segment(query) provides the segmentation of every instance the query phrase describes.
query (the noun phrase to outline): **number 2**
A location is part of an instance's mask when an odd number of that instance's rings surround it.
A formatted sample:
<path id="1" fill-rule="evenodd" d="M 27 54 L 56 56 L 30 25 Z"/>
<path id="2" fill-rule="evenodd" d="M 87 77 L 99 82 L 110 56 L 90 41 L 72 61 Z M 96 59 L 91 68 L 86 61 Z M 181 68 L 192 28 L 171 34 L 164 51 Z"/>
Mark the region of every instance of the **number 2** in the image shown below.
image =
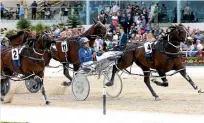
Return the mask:
<path id="1" fill-rule="evenodd" d="M 16 50 L 13 51 L 14 55 L 14 58 L 17 58 L 16 54 L 17 56 L 17 54 Z"/>

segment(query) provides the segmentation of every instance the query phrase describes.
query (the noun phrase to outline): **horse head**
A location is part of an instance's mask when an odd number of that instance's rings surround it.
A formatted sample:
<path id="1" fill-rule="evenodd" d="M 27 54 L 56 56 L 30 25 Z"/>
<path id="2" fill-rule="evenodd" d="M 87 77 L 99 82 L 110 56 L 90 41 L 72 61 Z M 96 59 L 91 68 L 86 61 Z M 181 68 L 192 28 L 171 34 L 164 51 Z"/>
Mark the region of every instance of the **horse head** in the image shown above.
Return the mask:
<path id="1" fill-rule="evenodd" d="M 105 37 L 107 32 L 107 30 L 104 24 L 103 25 L 100 21 L 96 21 L 94 18 L 93 20 L 94 24 L 84 33 L 81 35 L 84 37 L 88 37 L 89 38 L 91 36 L 97 36 L 101 38 Z"/>
<path id="2" fill-rule="evenodd" d="M 38 48 L 42 50 L 46 50 L 50 52 L 51 52 L 52 55 L 56 55 L 57 52 L 56 43 L 53 39 L 51 35 L 46 33 L 47 32 L 41 32 L 40 36 L 39 37 L 35 43 L 35 44 L 37 47 Z"/>
<path id="3" fill-rule="evenodd" d="M 94 26 L 93 30 L 94 28 L 94 34 L 92 35 L 96 35 L 100 37 L 101 38 L 105 37 L 107 33 L 107 30 L 104 24 L 102 23 L 100 22 L 102 21 L 97 21 L 94 19 L 93 18 L 94 24 L 93 28 Z"/>
<path id="4" fill-rule="evenodd" d="M 13 47 L 17 47 L 26 43 L 31 39 L 32 39 L 36 36 L 35 35 L 32 31 L 28 30 L 24 30 L 17 32 L 17 34 L 9 37 L 8 38 L 10 41 L 10 45 Z"/>
<path id="5" fill-rule="evenodd" d="M 179 42 L 185 42 L 187 40 L 188 34 L 187 30 L 186 30 L 185 26 L 181 25 L 183 24 L 175 25 L 177 24 L 173 25 L 172 23 L 172 26 L 168 27 L 167 30 L 168 37 L 168 41 L 174 43 L 172 44 L 177 44 L 177 45 L 181 43 Z M 170 28 L 170 32 L 169 30 Z"/>

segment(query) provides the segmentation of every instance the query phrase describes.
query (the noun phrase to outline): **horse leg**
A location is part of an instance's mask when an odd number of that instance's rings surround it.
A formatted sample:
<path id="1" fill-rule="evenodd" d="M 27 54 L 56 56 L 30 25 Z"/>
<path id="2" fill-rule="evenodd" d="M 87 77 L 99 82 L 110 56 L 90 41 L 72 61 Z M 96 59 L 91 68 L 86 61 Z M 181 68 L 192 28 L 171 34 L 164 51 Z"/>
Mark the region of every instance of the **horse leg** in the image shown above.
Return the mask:
<path id="1" fill-rule="evenodd" d="M 70 81 L 71 82 L 66 82 L 66 81 L 61 84 L 64 86 L 70 86 L 71 84 L 72 78 L 69 73 L 69 69 L 65 66 L 68 66 L 69 68 L 69 64 L 63 64 L 63 73 Z"/>
<path id="2" fill-rule="evenodd" d="M 112 86 L 114 83 L 114 77 L 115 75 L 118 70 L 115 65 L 113 66 L 112 75 L 110 81 L 109 81 L 106 83 L 104 84 L 107 86 Z"/>
<path id="3" fill-rule="evenodd" d="M 163 77 L 161 78 L 163 82 L 160 82 L 153 79 L 154 80 L 150 80 L 153 82 L 157 85 L 159 86 L 168 87 L 168 79 L 167 81 L 165 72 L 162 71 L 164 70 L 157 70 L 160 77 Z"/>
<path id="4" fill-rule="evenodd" d="M 2 80 L 4 79 L 1 79 L 1 100 L 3 103 L 4 99 L 5 95 L 6 97 L 6 93 L 4 87 L 4 82 Z"/>
<path id="5" fill-rule="evenodd" d="M 150 91 L 153 97 L 154 95 L 155 99 L 156 100 L 160 100 L 159 97 L 153 89 L 150 84 L 150 68 L 147 67 L 143 65 L 138 61 L 134 62 L 143 70 L 144 76 L 144 81 L 146 85 Z"/>
<path id="6" fill-rule="evenodd" d="M 150 72 L 145 72 L 146 71 L 150 71 L 150 69 L 146 67 L 143 66 L 142 69 L 144 71 L 144 81 L 146 85 L 150 91 L 153 97 L 154 95 L 155 99 L 155 100 L 159 100 L 159 97 L 153 89 L 150 84 Z"/>
<path id="7" fill-rule="evenodd" d="M 181 72 L 180 70 L 180 73 L 191 85 L 196 91 L 197 89 L 198 91 L 198 93 L 204 93 L 204 90 L 203 92 L 200 88 L 199 91 L 198 88 L 198 86 L 194 83 L 190 77 L 186 72 L 186 70 L 182 70 Z"/>
<path id="8" fill-rule="evenodd" d="M 44 98 L 46 106 L 47 105 L 51 104 L 50 103 L 47 98 L 45 91 L 44 84 L 44 79 L 39 77 L 40 76 L 36 76 L 35 79 L 36 81 L 40 83 L 41 88 L 41 92 Z"/>

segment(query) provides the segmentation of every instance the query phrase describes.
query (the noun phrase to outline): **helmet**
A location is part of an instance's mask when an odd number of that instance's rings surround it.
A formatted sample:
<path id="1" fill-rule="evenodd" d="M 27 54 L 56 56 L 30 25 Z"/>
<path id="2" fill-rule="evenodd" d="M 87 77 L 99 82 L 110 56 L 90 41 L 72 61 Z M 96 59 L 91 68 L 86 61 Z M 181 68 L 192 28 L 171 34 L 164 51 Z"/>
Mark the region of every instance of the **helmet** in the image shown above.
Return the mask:
<path id="1" fill-rule="evenodd" d="M 1 38 L 1 45 L 5 45 L 6 42 L 9 42 L 9 39 L 5 37 L 4 36 L 2 40 Z"/>
<path id="2" fill-rule="evenodd" d="M 82 37 L 79 41 L 80 45 L 81 45 L 86 42 L 89 42 L 89 39 L 85 37 Z"/>
<path id="3" fill-rule="evenodd" d="M 3 37 L 1 40 L 1 44 L 5 43 L 6 42 L 10 40 L 6 37 Z"/>

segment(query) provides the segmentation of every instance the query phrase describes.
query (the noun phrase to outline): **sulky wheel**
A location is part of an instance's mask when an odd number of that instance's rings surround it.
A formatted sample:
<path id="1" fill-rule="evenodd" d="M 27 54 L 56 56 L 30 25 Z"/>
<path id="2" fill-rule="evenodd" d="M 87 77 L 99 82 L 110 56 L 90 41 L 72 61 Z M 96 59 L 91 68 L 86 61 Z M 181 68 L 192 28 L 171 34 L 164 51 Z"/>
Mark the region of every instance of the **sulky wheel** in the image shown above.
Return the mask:
<path id="1" fill-rule="evenodd" d="M 29 92 L 33 93 L 37 93 L 41 88 L 40 82 L 37 82 L 34 78 L 30 78 L 27 80 L 25 80 L 25 84 L 27 89 L 28 89 Z"/>
<path id="2" fill-rule="evenodd" d="M 10 88 L 10 79 L 8 78 L 4 79 L 1 79 L 1 95 L 4 96 L 9 92 Z"/>
<path id="3" fill-rule="evenodd" d="M 90 91 L 90 85 L 88 80 L 86 76 L 82 74 L 78 73 L 79 74 L 75 74 L 72 80 L 72 92 L 74 96 L 76 99 L 76 100 L 80 101 L 84 101 L 88 96 Z"/>
<path id="4" fill-rule="evenodd" d="M 121 93 L 123 88 L 123 85 L 122 80 L 118 73 L 116 73 L 114 77 L 114 84 L 111 86 L 106 86 L 106 93 L 109 97 L 114 98 L 118 97 Z M 106 82 L 110 81 L 112 73 L 111 71 L 109 72 L 108 73 L 108 77 L 104 77 L 104 83 L 108 83 Z"/>

